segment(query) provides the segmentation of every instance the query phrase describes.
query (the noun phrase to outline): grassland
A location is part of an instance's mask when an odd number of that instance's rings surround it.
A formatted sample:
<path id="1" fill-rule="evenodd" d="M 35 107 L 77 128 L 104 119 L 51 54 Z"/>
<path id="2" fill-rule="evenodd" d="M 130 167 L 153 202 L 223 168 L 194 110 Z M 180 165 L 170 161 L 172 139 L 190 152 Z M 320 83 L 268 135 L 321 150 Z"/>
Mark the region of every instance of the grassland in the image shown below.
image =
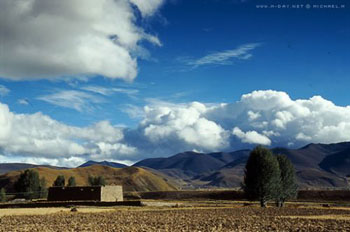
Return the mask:
<path id="1" fill-rule="evenodd" d="M 150 206 L 142 207 L 123 207 L 108 209 L 99 209 L 103 211 L 96 211 L 92 208 L 78 208 L 78 212 L 71 212 L 67 209 L 52 211 L 52 209 L 43 209 L 42 212 L 48 211 L 46 214 L 39 214 L 33 210 L 30 215 L 19 215 L 11 214 L 11 210 L 7 210 L 7 216 L 0 216 L 1 223 L 0 231 L 350 231 L 350 208 L 345 207 L 341 208 L 335 208 L 301 207 L 293 205 L 289 205 L 285 208 L 280 209 L 272 207 L 264 209 L 253 205 L 247 206 L 227 202 L 223 203 L 208 203 L 204 202 L 192 204 L 187 202 L 176 202 L 176 205 L 171 207 Z"/>

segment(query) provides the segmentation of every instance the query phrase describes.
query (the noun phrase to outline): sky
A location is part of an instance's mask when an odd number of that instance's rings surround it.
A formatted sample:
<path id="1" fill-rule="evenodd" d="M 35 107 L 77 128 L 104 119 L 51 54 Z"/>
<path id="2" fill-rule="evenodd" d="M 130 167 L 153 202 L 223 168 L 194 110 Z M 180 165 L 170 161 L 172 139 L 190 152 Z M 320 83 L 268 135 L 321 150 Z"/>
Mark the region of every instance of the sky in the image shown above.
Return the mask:
<path id="1" fill-rule="evenodd" d="M 269 147 L 281 146 L 291 148 L 298 148 L 310 143 L 332 143 L 350 141 L 350 107 L 348 86 L 350 86 L 350 5 L 341 0 L 276 1 L 230 0 L 148 0 L 63 0 L 59 1 L 35 0 L 0 0 L 0 162 L 22 162 L 74 167 L 88 160 L 106 160 L 131 164 L 144 158 L 165 157 L 188 150 L 202 152 L 231 151 L 253 147 L 260 144 Z"/>

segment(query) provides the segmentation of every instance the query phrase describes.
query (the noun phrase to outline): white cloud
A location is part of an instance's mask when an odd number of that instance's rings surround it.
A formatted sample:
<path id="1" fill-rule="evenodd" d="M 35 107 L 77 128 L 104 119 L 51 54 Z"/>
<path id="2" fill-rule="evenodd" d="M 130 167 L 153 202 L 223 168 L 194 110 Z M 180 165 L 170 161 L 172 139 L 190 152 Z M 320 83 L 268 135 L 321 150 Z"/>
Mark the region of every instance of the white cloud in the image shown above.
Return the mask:
<path id="1" fill-rule="evenodd" d="M 252 50 L 261 45 L 258 43 L 253 43 L 249 44 L 246 44 L 242 45 L 235 49 L 227 50 L 219 52 L 212 53 L 198 59 L 185 59 L 185 63 L 193 68 L 196 68 L 200 66 L 213 64 L 220 65 L 225 65 L 232 64 L 232 59 L 246 60 L 251 58 L 252 56 L 253 55 L 249 52 Z"/>
<path id="2" fill-rule="evenodd" d="M 258 132 L 254 131 L 250 131 L 244 132 L 237 127 L 235 127 L 232 132 L 232 134 L 238 137 L 244 143 L 254 144 L 267 145 L 271 145 L 271 141 L 267 136 L 259 134 Z"/>
<path id="3" fill-rule="evenodd" d="M 121 110 L 125 113 L 127 113 L 130 118 L 135 119 L 140 119 L 144 118 L 145 115 L 144 110 L 142 107 L 136 106 L 131 104 L 127 104 L 123 106 Z"/>
<path id="4" fill-rule="evenodd" d="M 0 85 L 0 96 L 6 96 L 10 91 L 8 88 L 2 85 Z"/>
<path id="5" fill-rule="evenodd" d="M 103 102 L 103 99 L 97 96 L 83 92 L 75 90 L 61 90 L 57 92 L 52 94 L 51 94 L 38 97 L 37 99 L 47 102 L 51 104 L 63 107 L 68 108 L 74 109 L 81 112 L 84 111 L 90 111 L 94 108 L 93 107 L 90 103 L 99 103 Z"/>
<path id="6" fill-rule="evenodd" d="M 330 143 L 346 141 L 350 141 L 350 106 L 345 107 L 337 106 L 333 103 L 318 96 L 307 99 L 300 99 L 292 100 L 287 93 L 273 90 L 261 90 L 242 95 L 239 101 L 232 103 L 204 104 L 198 102 L 178 104 L 164 102 L 155 100 L 147 102 L 150 104 L 143 108 L 143 114 L 139 108 L 131 110 L 134 114 L 143 115 L 143 119 L 131 138 L 141 144 L 140 150 L 147 150 L 146 154 L 172 154 L 186 150 L 212 151 L 223 150 L 232 150 L 249 147 L 255 144 L 262 144 L 268 146 L 290 146 L 292 143 L 294 147 L 302 146 L 308 143 Z"/>
<path id="7" fill-rule="evenodd" d="M 109 96 L 115 94 L 115 93 L 119 93 L 129 95 L 134 95 L 138 93 L 140 91 L 136 89 L 118 88 L 108 88 L 101 86 L 86 86 L 81 88 L 81 89 L 87 91 L 100 94 L 101 95 Z"/>
<path id="8" fill-rule="evenodd" d="M 159 0 L 146 1 L 128 0 L 83 0 L 61 0 L 57 1 L 37 0 L 1 0 L 0 5 L 0 41 L 1 45 L 0 62 L 0 77 L 15 80 L 25 80 L 45 78 L 69 77 L 81 75 L 101 75 L 111 78 L 121 78 L 132 81 L 137 75 L 137 56 L 133 55 L 142 51 L 147 52 L 140 44 L 141 40 L 146 40 L 155 45 L 162 45 L 156 36 L 148 34 L 143 28 L 138 25 L 132 3 L 138 7 L 144 16 L 151 16 L 163 2 Z"/>
<path id="9" fill-rule="evenodd" d="M 109 158 L 128 157 L 136 154 L 137 148 L 131 147 L 123 142 L 124 138 L 123 129 L 113 126 L 107 121 L 101 121 L 87 127 L 75 127 L 66 125 L 55 120 L 41 113 L 29 114 L 15 114 L 9 111 L 8 106 L 0 103 L 0 148 L 2 155 L 7 157 L 16 156 L 21 156 L 29 162 L 33 163 L 42 162 L 48 160 L 61 165 L 71 162 L 79 163 L 91 157 L 99 157 L 99 159 Z"/>
<path id="10" fill-rule="evenodd" d="M 286 146 L 293 143 L 295 146 L 304 145 L 309 142 L 328 143 L 346 141 L 350 141 L 350 106 L 343 107 L 337 106 L 333 103 L 319 96 L 315 96 L 309 99 L 302 99 L 292 100 L 287 93 L 269 90 L 263 91 L 254 91 L 248 94 L 244 94 L 238 102 L 219 105 L 207 114 L 209 119 L 213 120 L 224 128 L 233 128 L 237 127 L 244 131 L 254 131 L 259 134 L 265 136 L 270 140 L 272 146 Z"/>
<path id="11" fill-rule="evenodd" d="M 8 105 L 0 104 L 0 150 L 3 156 L 19 155 L 54 160 L 61 164 L 71 158 L 104 160 L 122 160 L 130 162 L 149 157 L 165 156 L 189 150 L 195 150 L 204 152 L 219 151 L 227 151 L 250 147 L 260 144 L 271 146 L 299 147 L 311 142 L 318 143 L 333 143 L 345 141 L 350 141 L 350 106 L 339 106 L 319 96 L 315 96 L 309 99 L 291 99 L 287 93 L 270 90 L 261 90 L 242 95 L 241 100 L 231 103 L 206 104 L 198 102 L 176 104 L 162 101 L 151 100 L 144 108 L 137 107 L 131 110 L 142 118 L 137 128 L 122 128 L 112 125 L 107 121 L 102 121 L 86 127 L 72 127 L 56 121 L 41 113 L 31 114 L 16 114 L 9 111 Z"/>
<path id="12" fill-rule="evenodd" d="M 18 104 L 25 105 L 29 105 L 29 103 L 28 99 L 20 99 L 16 102 L 18 102 Z"/>
<path id="13" fill-rule="evenodd" d="M 209 151 L 210 150 L 218 150 L 227 147 L 228 132 L 224 130 L 221 126 L 212 121 L 208 120 L 204 115 L 207 110 L 207 106 L 201 103 L 197 102 L 186 104 L 180 104 L 178 105 L 161 102 L 155 105 L 146 106 L 144 110 L 145 114 L 144 119 L 140 124 L 140 129 L 145 137 L 153 144 L 157 145 L 159 143 L 167 144 L 172 143 L 173 146 L 182 146 L 183 149 L 190 150 L 196 149 Z"/>
<path id="14" fill-rule="evenodd" d="M 155 12 L 158 8 L 164 1 L 165 0 L 146 0 L 148 1 L 142 0 L 131 0 L 131 2 L 137 6 L 141 13 L 144 17 L 149 16 L 155 13 Z"/>

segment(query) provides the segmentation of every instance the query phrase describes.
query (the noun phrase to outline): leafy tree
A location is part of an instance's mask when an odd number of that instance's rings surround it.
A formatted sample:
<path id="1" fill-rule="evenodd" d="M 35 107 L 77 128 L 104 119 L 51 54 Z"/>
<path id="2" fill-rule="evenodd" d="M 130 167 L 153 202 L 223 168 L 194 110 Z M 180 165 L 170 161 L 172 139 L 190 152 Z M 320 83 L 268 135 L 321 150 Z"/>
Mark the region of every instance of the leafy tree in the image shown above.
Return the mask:
<path id="1" fill-rule="evenodd" d="M 65 177 L 63 175 L 59 175 L 59 177 L 58 175 L 55 181 L 54 180 L 53 186 L 58 187 L 64 187 L 65 185 Z"/>
<path id="2" fill-rule="evenodd" d="M 275 198 L 278 193 L 280 189 L 280 178 L 281 174 L 280 173 L 279 164 L 276 158 L 269 149 L 265 148 L 261 146 L 257 146 L 251 153 L 246 164 L 244 181 L 242 184 L 243 189 L 248 199 L 253 200 L 259 200 L 262 207 L 266 207 L 267 201 Z"/>
<path id="3" fill-rule="evenodd" d="M 0 193 L 0 202 L 6 202 L 7 201 L 6 192 L 4 188 L 1 188 Z"/>
<path id="4" fill-rule="evenodd" d="M 297 194 L 297 186 L 294 167 L 292 163 L 288 158 L 287 156 L 283 155 L 279 155 L 277 156 L 276 156 L 279 166 L 281 173 L 281 187 L 276 197 L 276 205 L 279 207 L 283 207 L 284 203 L 287 199 L 295 198 Z"/>
<path id="5" fill-rule="evenodd" d="M 71 187 L 75 187 L 76 186 L 76 182 L 75 177 L 71 176 L 68 180 L 68 185 L 66 186 Z"/>
<path id="6" fill-rule="evenodd" d="M 92 177 L 94 176 L 89 176 L 88 178 L 88 182 L 90 186 L 105 186 L 105 178 L 102 176 Z"/>
<path id="7" fill-rule="evenodd" d="M 17 196 L 22 197 L 28 199 L 39 198 L 40 196 L 40 181 L 38 172 L 33 170 L 28 169 L 21 173 L 19 178 L 16 182 L 14 186 L 16 191 L 18 192 Z"/>
<path id="8" fill-rule="evenodd" d="M 42 198 L 47 198 L 48 193 L 47 184 L 45 177 L 42 177 L 40 180 L 40 185 L 39 189 L 40 193 L 39 197 Z"/>

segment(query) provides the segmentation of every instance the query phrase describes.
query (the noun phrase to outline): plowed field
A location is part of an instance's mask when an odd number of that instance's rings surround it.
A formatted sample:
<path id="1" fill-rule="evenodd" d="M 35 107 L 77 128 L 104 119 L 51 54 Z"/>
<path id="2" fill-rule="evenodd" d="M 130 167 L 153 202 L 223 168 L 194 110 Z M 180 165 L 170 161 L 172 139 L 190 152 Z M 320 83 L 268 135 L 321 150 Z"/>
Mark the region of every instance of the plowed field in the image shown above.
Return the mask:
<path id="1" fill-rule="evenodd" d="M 255 207 L 197 207 L 175 208 L 132 208 L 116 209 L 112 211 L 91 213 L 81 212 L 78 208 L 78 212 L 61 212 L 42 215 L 17 215 L 0 217 L 1 222 L 0 231 L 108 231 L 219 231 L 318 231 L 350 231 L 350 210 L 345 208 L 344 209 L 320 208 L 268 208 L 264 209 Z"/>

